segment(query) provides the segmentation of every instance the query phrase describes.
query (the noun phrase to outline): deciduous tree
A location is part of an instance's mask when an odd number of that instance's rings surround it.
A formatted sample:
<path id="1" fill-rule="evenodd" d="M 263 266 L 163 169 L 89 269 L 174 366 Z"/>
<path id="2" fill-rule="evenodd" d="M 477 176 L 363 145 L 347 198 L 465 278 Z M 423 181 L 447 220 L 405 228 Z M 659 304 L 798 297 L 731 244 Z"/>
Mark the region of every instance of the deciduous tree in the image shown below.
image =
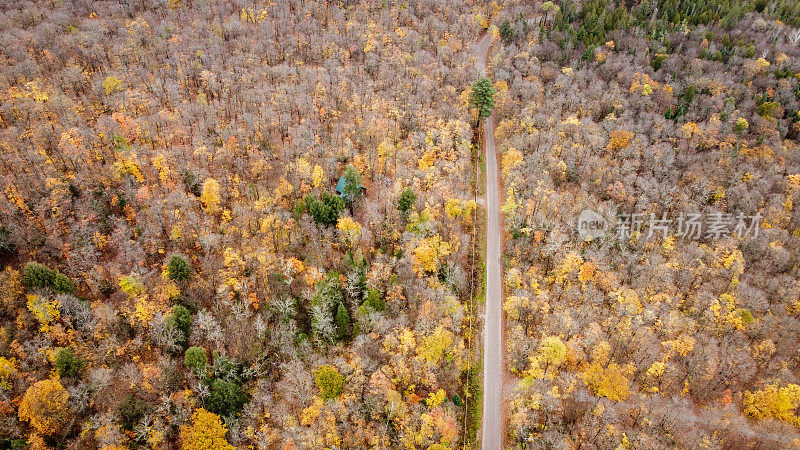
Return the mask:
<path id="1" fill-rule="evenodd" d="M 35 382 L 25 393 L 19 407 L 19 416 L 21 420 L 27 421 L 40 433 L 44 435 L 54 435 L 62 431 L 62 427 L 67 423 L 69 412 L 68 402 L 69 394 L 57 379 L 48 379 Z"/>

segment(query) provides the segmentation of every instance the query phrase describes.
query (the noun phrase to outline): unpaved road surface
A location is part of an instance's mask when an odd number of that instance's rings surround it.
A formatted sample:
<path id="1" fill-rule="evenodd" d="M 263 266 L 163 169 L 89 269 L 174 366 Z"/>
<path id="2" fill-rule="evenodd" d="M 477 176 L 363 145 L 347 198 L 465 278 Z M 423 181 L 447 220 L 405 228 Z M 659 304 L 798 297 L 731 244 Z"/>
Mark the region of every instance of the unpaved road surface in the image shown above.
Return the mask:
<path id="1" fill-rule="evenodd" d="M 486 234 L 486 288 L 483 338 L 484 344 L 484 360 L 482 434 L 482 449 L 487 450 L 497 450 L 501 448 L 502 436 L 501 402 L 502 384 L 502 340 L 501 317 L 501 245 L 498 186 L 498 174 L 493 119 L 490 115 L 484 122 L 486 174 L 486 215 L 487 219 Z M 478 70 L 481 75 L 485 75 L 486 54 L 491 43 L 491 36 L 487 33 L 476 45 Z"/>

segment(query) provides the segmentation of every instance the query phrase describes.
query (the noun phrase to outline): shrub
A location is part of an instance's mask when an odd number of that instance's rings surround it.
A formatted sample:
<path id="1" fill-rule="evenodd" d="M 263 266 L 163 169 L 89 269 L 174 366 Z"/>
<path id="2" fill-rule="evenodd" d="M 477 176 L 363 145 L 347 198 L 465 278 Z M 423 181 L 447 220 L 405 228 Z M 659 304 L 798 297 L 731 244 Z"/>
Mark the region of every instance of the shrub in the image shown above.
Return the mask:
<path id="1" fill-rule="evenodd" d="M 47 288 L 59 293 L 65 293 L 74 294 L 76 289 L 74 282 L 64 275 L 57 271 L 52 270 L 42 264 L 35 262 L 30 262 L 26 264 L 23 273 L 23 283 L 28 289 L 37 288 Z"/>
<path id="2" fill-rule="evenodd" d="M 167 267 L 167 271 L 171 280 L 176 281 L 181 281 L 189 279 L 191 271 L 191 268 L 188 262 L 182 257 L 178 255 L 173 255 L 170 259 Z"/>
<path id="3" fill-rule="evenodd" d="M 58 372 L 61 377 L 75 377 L 78 375 L 84 364 L 83 360 L 75 354 L 72 348 L 69 347 L 59 350 L 55 357 L 54 364 Z"/>
<path id="4" fill-rule="evenodd" d="M 345 377 L 339 373 L 337 369 L 329 365 L 323 365 L 316 369 L 313 373 L 315 380 L 315 385 L 319 388 L 321 397 L 326 400 L 338 397 L 342 390 L 345 381 Z"/>
<path id="5" fill-rule="evenodd" d="M 204 368 L 208 361 L 207 356 L 205 350 L 201 347 L 191 347 L 186 350 L 184 360 L 185 366 L 190 369 L 197 373 L 200 369 Z"/>

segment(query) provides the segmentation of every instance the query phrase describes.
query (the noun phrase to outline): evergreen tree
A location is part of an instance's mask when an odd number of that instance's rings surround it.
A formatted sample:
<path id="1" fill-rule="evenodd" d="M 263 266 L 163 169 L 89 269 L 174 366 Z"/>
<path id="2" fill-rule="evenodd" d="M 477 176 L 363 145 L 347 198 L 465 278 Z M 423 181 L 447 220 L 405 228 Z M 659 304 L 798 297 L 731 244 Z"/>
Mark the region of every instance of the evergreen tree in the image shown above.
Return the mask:
<path id="1" fill-rule="evenodd" d="M 41 264 L 34 262 L 28 262 L 24 268 L 22 280 L 24 285 L 29 289 L 36 288 L 48 288 L 58 293 L 65 293 L 74 294 L 76 290 L 75 283 L 67 277 L 59 272 L 52 270 Z"/>
<path id="2" fill-rule="evenodd" d="M 479 110 L 479 118 L 484 118 L 490 116 L 494 105 L 494 95 L 496 91 L 489 78 L 484 76 L 477 80 L 472 86 L 469 98 L 470 104 Z"/>
<path id="3" fill-rule="evenodd" d="M 186 367 L 192 370 L 196 373 L 199 373 L 201 369 L 204 369 L 208 361 L 207 356 L 205 350 L 201 347 L 191 347 L 185 351 L 184 363 Z"/>
<path id="4" fill-rule="evenodd" d="M 75 354 L 72 348 L 69 347 L 59 350 L 55 357 L 54 364 L 58 372 L 61 377 L 75 377 L 78 375 L 84 364 L 83 360 Z"/>
<path id="5" fill-rule="evenodd" d="M 343 175 L 344 181 L 344 185 L 342 195 L 346 203 L 352 209 L 352 205 L 359 197 L 361 193 L 361 176 L 356 168 L 352 164 L 348 164 Z"/>
<path id="6" fill-rule="evenodd" d="M 400 211 L 404 218 L 408 216 L 409 211 L 413 206 L 415 202 L 417 197 L 413 190 L 409 186 L 403 190 L 397 201 L 397 209 Z"/>
<path id="7" fill-rule="evenodd" d="M 167 271 L 170 279 L 174 281 L 183 281 L 189 278 L 191 271 L 191 267 L 186 259 L 178 255 L 173 255 L 170 259 L 167 267 Z"/>
<path id="8" fill-rule="evenodd" d="M 336 223 L 340 213 L 345 207 L 345 203 L 342 198 L 324 191 L 319 199 L 310 194 L 306 196 L 305 200 L 309 213 L 317 224 L 332 225 Z"/>
<path id="9" fill-rule="evenodd" d="M 181 351 L 186 345 L 191 327 L 192 320 L 191 313 L 187 308 L 181 305 L 174 305 L 172 311 L 171 315 L 167 316 L 164 323 L 166 327 L 172 328 L 178 331 L 178 335 L 175 343 L 179 346 Z"/>
<path id="10" fill-rule="evenodd" d="M 350 338 L 351 334 L 351 318 L 349 313 L 343 303 L 339 303 L 336 313 L 335 319 L 339 336 L 339 340 L 346 340 Z"/>
<path id="11" fill-rule="evenodd" d="M 514 39 L 514 31 L 509 20 L 507 19 L 502 22 L 502 23 L 499 29 L 500 36 L 505 44 L 507 45 L 512 43 Z"/>

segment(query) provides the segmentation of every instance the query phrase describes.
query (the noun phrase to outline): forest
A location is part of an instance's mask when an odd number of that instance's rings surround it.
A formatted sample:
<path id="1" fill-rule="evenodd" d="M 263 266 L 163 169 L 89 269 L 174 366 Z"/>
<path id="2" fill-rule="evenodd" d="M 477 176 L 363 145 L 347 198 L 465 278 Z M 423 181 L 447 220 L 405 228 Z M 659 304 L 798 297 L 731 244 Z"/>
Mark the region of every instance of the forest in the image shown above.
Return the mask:
<path id="1" fill-rule="evenodd" d="M 506 225 L 504 273 L 507 367 L 514 389 L 508 401 L 508 447 L 517 448 L 793 448 L 799 444 L 800 282 L 797 257 L 800 253 L 800 147 L 800 38 L 797 2 L 680 1 L 621 3 L 594 1 L 528 5 L 521 1 L 506 7 L 498 32 L 501 41 L 490 63 L 498 93 L 494 110 L 503 190 L 502 212 Z M 694 214 L 728 219 L 728 230 L 705 228 L 699 233 L 681 233 L 676 219 Z M 611 227 L 600 236 L 580 236 L 575 223 L 583 209 L 597 212 Z M 749 234 L 734 232 L 734 218 L 761 216 L 761 221 Z M 640 213 L 639 224 L 619 220 Z M 668 231 L 658 219 L 675 219 Z"/>
<path id="2" fill-rule="evenodd" d="M 463 326 L 471 315 L 472 227 L 475 212 L 472 129 L 467 97 L 474 70 L 464 50 L 477 30 L 469 8 L 457 1 L 393 4 L 309 2 L 177 1 L 68 1 L 5 3 L 0 18 L 0 158 L 2 162 L 0 370 L 0 435 L 3 448 L 327 448 L 454 447 L 464 442 L 468 338 Z"/>
<path id="3" fill-rule="evenodd" d="M 367 0 L 27 0 L 0 5 L 0 449 L 289 449 L 778 448 L 800 447 L 800 135 L 800 4 L 795 0 L 568 0 L 547 1 Z M 501 189 L 502 240 L 503 380 L 482 379 L 481 335 L 486 293 L 486 132 L 496 137 Z M 503 382 L 503 443 L 481 441 L 482 384 Z M 689 235 L 676 226 L 679 217 L 712 217 L 729 227 Z M 575 223 L 583 210 L 593 211 L 609 225 L 604 234 L 583 237 Z M 490 39 L 484 76 L 477 42 Z M 669 230 L 654 219 L 676 219 Z"/>

